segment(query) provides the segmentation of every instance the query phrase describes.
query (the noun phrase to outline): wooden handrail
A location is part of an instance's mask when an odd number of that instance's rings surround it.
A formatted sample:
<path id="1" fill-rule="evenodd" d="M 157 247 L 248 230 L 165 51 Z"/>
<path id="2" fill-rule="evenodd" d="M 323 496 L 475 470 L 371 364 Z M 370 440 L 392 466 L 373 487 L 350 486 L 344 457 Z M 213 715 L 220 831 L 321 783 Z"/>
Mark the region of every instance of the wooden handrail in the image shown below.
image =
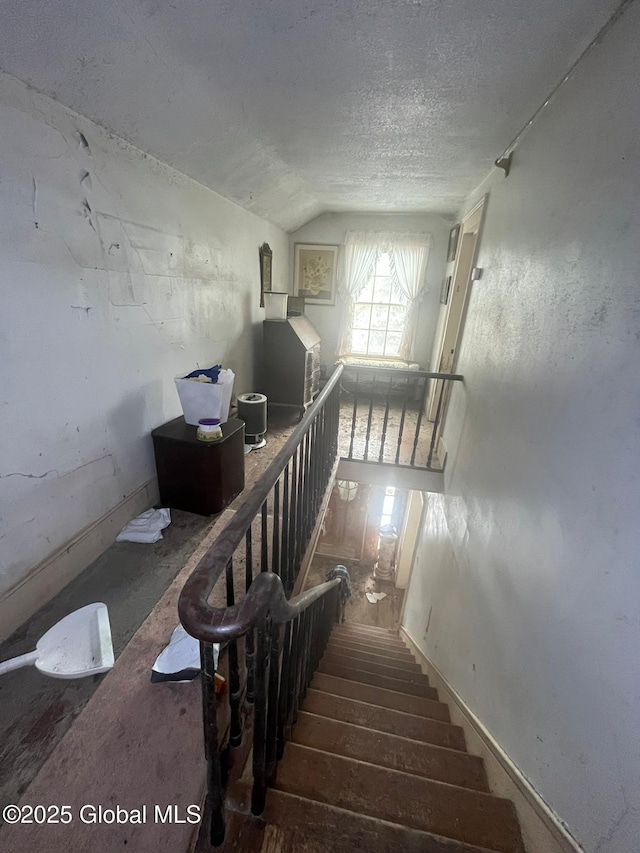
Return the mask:
<path id="1" fill-rule="evenodd" d="M 383 367 L 361 366 L 353 364 L 340 365 L 347 371 L 354 371 L 361 373 L 372 375 L 377 374 L 387 374 L 399 377 L 423 378 L 428 379 L 462 381 L 465 376 L 458 374 L 453 374 L 438 372 L 433 372 L 418 370 L 398 369 L 390 367 Z"/>
<path id="2" fill-rule="evenodd" d="M 276 574 L 270 581 L 261 581 L 253 594 L 248 593 L 240 603 L 224 608 L 215 607 L 208 603 L 208 599 L 215 584 L 224 573 L 229 562 L 277 481 L 303 440 L 340 378 L 344 369 L 344 365 L 338 365 L 324 388 L 267 469 L 248 494 L 244 502 L 197 565 L 183 587 L 179 600 L 178 609 L 180 621 L 190 635 L 204 642 L 219 642 L 242 636 L 254 627 L 268 605 L 263 598 L 267 593 L 274 596 L 274 605 L 280 608 L 280 590 L 284 594 L 281 580 Z M 253 580 L 254 587 L 262 575 Z"/>

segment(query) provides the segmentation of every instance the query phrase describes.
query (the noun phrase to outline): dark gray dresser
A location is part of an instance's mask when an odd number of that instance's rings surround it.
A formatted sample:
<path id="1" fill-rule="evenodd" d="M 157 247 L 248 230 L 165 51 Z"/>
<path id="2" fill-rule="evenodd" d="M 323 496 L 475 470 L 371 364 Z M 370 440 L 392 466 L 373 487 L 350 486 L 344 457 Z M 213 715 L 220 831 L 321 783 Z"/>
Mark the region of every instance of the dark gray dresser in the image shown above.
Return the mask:
<path id="1" fill-rule="evenodd" d="M 286 320 L 265 320 L 263 325 L 264 345 L 264 391 L 270 404 L 295 406 L 304 411 L 312 401 L 319 390 L 320 368 L 320 337 L 308 319 L 304 316 L 290 317 Z"/>

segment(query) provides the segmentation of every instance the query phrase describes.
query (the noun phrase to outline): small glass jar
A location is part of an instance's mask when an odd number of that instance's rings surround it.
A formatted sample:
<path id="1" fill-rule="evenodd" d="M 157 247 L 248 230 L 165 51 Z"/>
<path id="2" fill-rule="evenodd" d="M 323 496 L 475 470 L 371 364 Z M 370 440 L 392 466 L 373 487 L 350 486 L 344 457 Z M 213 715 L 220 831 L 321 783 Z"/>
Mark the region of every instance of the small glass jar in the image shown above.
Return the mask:
<path id="1" fill-rule="evenodd" d="M 222 429 L 220 423 L 220 419 L 212 418 L 207 418 L 205 419 L 200 419 L 198 423 L 197 434 L 197 438 L 202 441 L 208 442 L 220 440 L 223 436 Z"/>

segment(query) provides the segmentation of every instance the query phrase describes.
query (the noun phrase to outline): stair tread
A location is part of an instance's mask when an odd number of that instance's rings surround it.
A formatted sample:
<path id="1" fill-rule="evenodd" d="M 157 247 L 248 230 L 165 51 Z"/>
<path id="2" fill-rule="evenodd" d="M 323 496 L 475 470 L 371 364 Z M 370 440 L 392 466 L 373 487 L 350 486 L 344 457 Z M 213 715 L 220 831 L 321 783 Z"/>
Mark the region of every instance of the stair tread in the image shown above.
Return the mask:
<path id="1" fill-rule="evenodd" d="M 402 642 L 399 632 L 388 629 L 381 629 L 353 623 L 343 623 L 334 627 L 332 633 L 336 633 L 351 634 L 378 638 L 384 640 L 392 640 Z"/>
<path id="2" fill-rule="evenodd" d="M 360 660 L 370 660 L 376 662 L 386 662 L 391 665 L 420 670 L 420 666 L 408 651 L 404 654 L 386 653 L 379 653 L 367 647 L 358 648 L 340 643 L 329 642 L 326 647 L 325 653 L 335 654 Z"/>
<path id="3" fill-rule="evenodd" d="M 311 686 L 329 693 L 335 693 L 340 696 L 345 696 L 385 707 L 446 721 L 450 721 L 449 710 L 447 705 L 435 699 L 412 695 L 399 691 L 355 681 L 345 677 L 317 671 L 312 679 Z"/>
<path id="4" fill-rule="evenodd" d="M 313 688 L 309 688 L 302 706 L 303 710 L 384 732 L 395 734 L 461 751 L 465 750 L 464 734 L 461 728 L 449 722 L 378 705 L 353 698 L 342 696 Z"/>
<path id="5" fill-rule="evenodd" d="M 348 646 L 359 646 L 362 650 L 377 654 L 405 656 L 410 655 L 409 650 L 402 644 L 394 642 L 377 642 L 373 640 L 363 638 L 355 639 L 350 636 L 346 637 L 342 635 L 332 635 L 330 643 Z"/>
<path id="6" fill-rule="evenodd" d="M 334 853 L 352 853 L 357 850 L 369 853 L 418 853 L 494 853 L 485 848 L 456 841 L 377 818 L 360 814 L 328 804 L 318 802 L 298 795 L 269 789 L 263 818 L 270 823 L 265 835 L 265 846 L 251 848 L 243 846 L 239 849 L 264 853 L 325 853 L 330 850 Z"/>
<path id="7" fill-rule="evenodd" d="M 429 684 L 428 677 L 422 672 L 416 663 L 415 668 L 397 666 L 392 660 L 383 659 L 385 662 L 355 657 L 330 651 L 326 651 L 323 657 L 324 661 L 340 666 L 354 667 L 361 670 L 404 680 L 408 680 L 418 683 Z"/>
<path id="8" fill-rule="evenodd" d="M 342 626 L 333 630 L 331 634 L 332 637 L 338 637 L 350 638 L 356 641 L 362 641 L 392 645 L 401 648 L 406 647 L 402 639 L 398 634 L 384 633 L 374 633 L 367 631 L 349 629 Z"/>
<path id="9" fill-rule="evenodd" d="M 358 683 L 363 683 L 390 690 L 407 695 L 413 695 L 437 701 L 438 696 L 435 688 L 430 687 L 425 676 L 421 675 L 414 681 L 404 679 L 362 670 L 355 666 L 342 665 L 331 662 L 326 662 L 323 658 L 318 667 L 317 672 L 335 676 Z"/>
<path id="10" fill-rule="evenodd" d="M 286 745 L 275 786 L 279 790 L 303 796 L 353 811 L 469 843 L 473 843 L 505 853 L 524 853 L 514 807 L 511 802 L 491 794 L 419 777 L 396 770 L 325 752 L 291 742 Z"/>
<path id="11" fill-rule="evenodd" d="M 369 625 L 364 623 L 348 622 L 343 622 L 335 626 L 334 630 L 351 630 L 369 632 L 382 635 L 389 635 L 395 637 L 399 637 L 399 631 L 396 629 L 386 628 L 382 628 L 378 626 Z"/>
<path id="12" fill-rule="evenodd" d="M 301 710 L 292 733 L 292 741 L 313 748 L 412 774 L 482 791 L 488 792 L 489 788 L 482 759 L 464 752 L 405 737 L 395 733 L 387 733 Z"/>

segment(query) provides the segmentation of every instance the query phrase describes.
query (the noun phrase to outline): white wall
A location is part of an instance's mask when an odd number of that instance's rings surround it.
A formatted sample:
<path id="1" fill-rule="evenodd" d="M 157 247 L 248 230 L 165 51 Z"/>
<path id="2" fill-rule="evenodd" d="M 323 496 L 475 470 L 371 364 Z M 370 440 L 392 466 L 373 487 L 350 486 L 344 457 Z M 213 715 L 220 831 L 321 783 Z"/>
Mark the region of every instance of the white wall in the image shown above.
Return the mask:
<path id="1" fill-rule="evenodd" d="M 439 311 L 440 288 L 444 272 L 449 231 L 452 223 L 437 215 L 431 214 L 406 214 L 326 213 L 312 220 L 290 236 L 290 255 L 291 283 L 288 291 L 293 294 L 294 250 L 295 243 L 317 243 L 343 246 L 346 232 L 351 231 L 390 231 L 431 233 L 432 239 L 426 274 L 426 288 L 420 311 L 414 358 L 423 368 L 428 369 Z M 338 299 L 335 306 L 321 306 L 305 303 L 305 313 L 322 338 L 322 362 L 332 368 L 337 352 L 341 311 L 341 304 Z"/>
<path id="2" fill-rule="evenodd" d="M 29 570 L 155 475 L 150 429 L 181 413 L 172 378 L 179 373 L 220 361 L 237 372 L 236 392 L 254 387 L 254 343 L 261 340 L 258 245 L 267 240 L 274 250 L 274 285 L 285 288 L 289 280 L 287 235 L 278 229 L 122 142 L 102 129 L 4 75 L 0 79 L 0 261 L 2 272 L 2 305 L 0 329 L 2 440 L 0 444 L 0 594 L 16 584 Z"/>
<path id="3" fill-rule="evenodd" d="M 597 48 L 592 51 L 518 145 L 508 179 L 498 172 L 467 202 L 466 211 L 483 192 L 490 192 L 478 263 L 485 273 L 473 288 L 459 364 L 465 386 L 456 389 L 445 438 L 450 453 L 445 495 L 431 497 L 423 531 L 421 554 L 408 591 L 405 626 L 527 778 L 589 853 L 629 853 L 639 849 L 640 829 L 640 325 L 640 112 L 637 105 L 640 88 L 640 4 L 634 4 Z"/>

